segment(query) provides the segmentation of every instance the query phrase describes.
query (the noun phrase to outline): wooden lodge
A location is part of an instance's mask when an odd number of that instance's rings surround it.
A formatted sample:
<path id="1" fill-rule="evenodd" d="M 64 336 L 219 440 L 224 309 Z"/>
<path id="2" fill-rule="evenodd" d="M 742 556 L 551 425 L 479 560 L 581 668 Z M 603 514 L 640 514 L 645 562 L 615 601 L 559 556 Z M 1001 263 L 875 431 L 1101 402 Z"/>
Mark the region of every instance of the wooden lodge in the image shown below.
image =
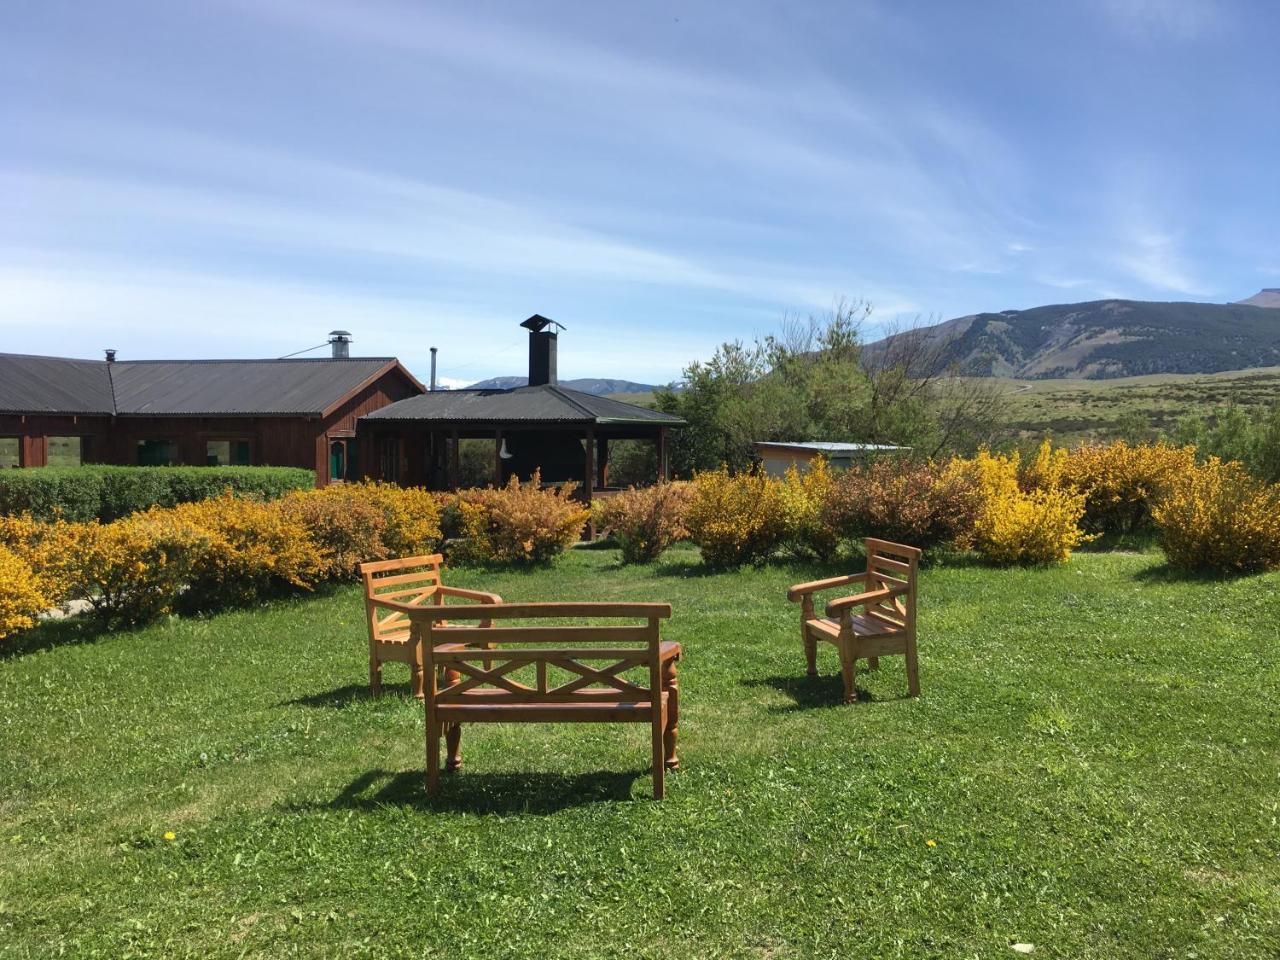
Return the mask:
<path id="1" fill-rule="evenodd" d="M 656 445 L 659 480 L 668 476 L 667 449 L 668 429 L 685 425 L 681 418 L 628 403 L 559 386 L 557 371 L 558 324 L 537 314 L 520 324 L 529 331 L 529 374 L 527 386 L 504 389 L 473 389 L 425 392 L 364 415 L 360 422 L 361 437 L 370 436 L 374 447 L 384 453 L 379 462 L 403 464 L 404 474 L 385 478 L 433 489 L 456 489 L 460 475 L 460 441 L 482 439 L 493 443 L 493 481 L 500 486 L 514 476 L 526 481 L 539 468 L 543 483 L 579 481 L 585 501 L 610 490 L 607 468 L 609 445 L 612 440 L 637 439 L 650 441 Z"/>
<path id="2" fill-rule="evenodd" d="M 349 336 L 340 330 L 331 335 L 332 356 L 320 359 L 143 361 L 116 360 L 111 350 L 106 361 L 0 354 L 0 467 L 41 467 L 51 462 L 135 465 L 270 465 L 314 469 L 318 485 L 367 477 L 440 490 L 457 488 L 459 480 L 459 441 L 486 437 L 494 442 L 494 480 L 501 484 L 514 475 L 526 480 L 539 467 L 545 482 L 579 481 L 586 499 L 607 485 L 608 443 L 614 439 L 648 439 L 657 444 L 661 477 L 666 475 L 666 430 L 684 422 L 667 414 L 558 386 L 556 371 L 556 335 L 553 322 L 535 315 L 521 325 L 530 331 L 530 385 L 511 389 L 428 391 L 396 358 L 352 358 L 347 355 Z"/>

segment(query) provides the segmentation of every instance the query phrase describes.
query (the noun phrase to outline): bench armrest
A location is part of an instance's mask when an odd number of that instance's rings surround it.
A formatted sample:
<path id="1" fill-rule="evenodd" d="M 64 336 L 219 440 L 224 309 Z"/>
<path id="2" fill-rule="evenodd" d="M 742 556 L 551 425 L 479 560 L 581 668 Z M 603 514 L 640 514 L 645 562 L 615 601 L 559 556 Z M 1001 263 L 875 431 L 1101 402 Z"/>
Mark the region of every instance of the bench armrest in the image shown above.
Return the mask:
<path id="1" fill-rule="evenodd" d="M 833 617 L 852 607 L 869 605 L 907 592 L 907 588 L 884 588 L 846 597 L 835 599 L 826 605 L 826 616 Z"/>
<path id="2" fill-rule="evenodd" d="M 505 602 L 500 596 L 494 593 L 441 585 L 438 589 L 439 593 L 445 596 L 449 596 L 476 601 L 483 604 L 497 604 Z"/>
<path id="3" fill-rule="evenodd" d="M 794 585 L 788 589 L 788 601 L 797 602 L 806 596 L 821 591 L 858 582 L 864 582 L 867 578 L 866 572 Z"/>

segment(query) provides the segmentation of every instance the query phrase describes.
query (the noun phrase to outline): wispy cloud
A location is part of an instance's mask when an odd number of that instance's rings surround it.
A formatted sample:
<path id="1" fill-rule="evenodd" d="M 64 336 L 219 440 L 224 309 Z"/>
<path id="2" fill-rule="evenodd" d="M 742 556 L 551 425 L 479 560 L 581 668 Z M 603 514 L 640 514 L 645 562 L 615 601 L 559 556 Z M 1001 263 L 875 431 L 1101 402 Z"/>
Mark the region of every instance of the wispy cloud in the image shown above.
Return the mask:
<path id="1" fill-rule="evenodd" d="M 1117 259 L 1118 265 L 1144 284 L 1157 290 L 1174 292 L 1191 296 L 1202 295 L 1206 292 L 1205 286 L 1192 275 L 1180 250 L 1178 239 L 1174 234 L 1144 227 L 1135 227 L 1128 239 L 1129 245 L 1127 251 L 1120 254 Z"/>
<path id="2" fill-rule="evenodd" d="M 1183 41 L 1195 40 L 1217 31 L 1225 24 L 1225 12 L 1219 0 L 1099 0 L 1103 11 L 1113 23 L 1132 35 L 1147 37 L 1170 37 Z"/>

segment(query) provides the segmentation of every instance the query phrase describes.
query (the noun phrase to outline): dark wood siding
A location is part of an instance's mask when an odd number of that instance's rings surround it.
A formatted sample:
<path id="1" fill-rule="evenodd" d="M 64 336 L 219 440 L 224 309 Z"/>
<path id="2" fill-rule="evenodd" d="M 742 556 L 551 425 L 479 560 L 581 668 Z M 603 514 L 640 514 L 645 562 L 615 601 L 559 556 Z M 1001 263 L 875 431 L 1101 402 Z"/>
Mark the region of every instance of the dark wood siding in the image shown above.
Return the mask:
<path id="1" fill-rule="evenodd" d="M 201 466 L 207 463 L 207 441 L 221 439 L 248 439 L 252 446 L 252 462 L 257 465 L 292 466 L 315 470 L 319 486 L 329 482 L 329 438 L 348 437 L 355 443 L 357 417 L 420 392 L 420 388 L 394 367 L 344 400 L 324 417 L 280 416 L 195 417 L 0 415 L 0 436 L 20 438 L 20 454 L 23 466 L 44 466 L 47 455 L 48 436 L 80 436 L 88 439 L 85 448 L 87 462 L 136 465 L 140 440 L 170 440 L 176 442 L 182 463 Z M 359 467 L 366 471 L 374 461 L 374 452 L 360 451 Z"/>

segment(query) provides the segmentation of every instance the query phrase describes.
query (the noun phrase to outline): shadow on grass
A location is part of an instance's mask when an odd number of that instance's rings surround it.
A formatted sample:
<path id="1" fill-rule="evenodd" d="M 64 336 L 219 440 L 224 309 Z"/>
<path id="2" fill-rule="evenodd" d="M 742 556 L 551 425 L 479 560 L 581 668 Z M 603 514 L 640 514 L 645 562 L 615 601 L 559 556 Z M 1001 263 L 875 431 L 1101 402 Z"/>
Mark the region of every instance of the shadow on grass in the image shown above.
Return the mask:
<path id="1" fill-rule="evenodd" d="M 283 702 L 279 706 L 304 706 L 316 708 L 342 708 L 357 702 L 366 701 L 389 697 L 398 698 L 407 698 L 411 695 L 409 682 L 391 683 L 383 681 L 380 696 L 375 697 L 366 684 L 356 683 L 345 685 L 326 692 L 307 695 Z"/>
<path id="2" fill-rule="evenodd" d="M 87 614 L 64 619 L 43 621 L 33 628 L 6 639 L 0 646 L 0 661 L 17 658 L 56 648 L 94 642 L 110 630 L 98 619 Z"/>
<path id="3" fill-rule="evenodd" d="M 342 789 L 325 808 L 373 811 L 386 806 L 410 806 L 424 810 L 487 814 L 550 814 L 561 810 L 602 802 L 631 800 L 634 781 L 648 776 L 648 771 L 600 771 L 575 775 L 551 773 L 495 774 L 468 771 L 464 769 L 453 773 L 443 773 L 440 793 L 434 797 L 427 796 L 423 770 L 403 771 L 371 770 L 358 777 Z"/>
<path id="4" fill-rule="evenodd" d="M 772 688 L 788 696 L 793 701 L 790 705 L 769 707 L 771 712 L 787 713 L 804 710 L 844 707 L 842 677 L 837 673 L 810 677 L 802 673 L 798 675 L 776 676 L 741 680 L 740 685 L 750 688 Z M 901 695 L 883 696 L 874 694 L 858 685 L 855 692 L 860 703 L 875 702 L 884 703 L 910 699 L 905 687 Z M 859 676 L 863 676 L 866 668 L 860 663 Z"/>
<path id="5" fill-rule="evenodd" d="M 1133 579 L 1140 582 L 1158 584 L 1197 583 L 1210 584 L 1214 583 L 1225 584 L 1250 577 L 1262 575 L 1257 571 L 1224 572 L 1220 571 L 1190 571 L 1177 568 L 1166 562 L 1145 568 L 1133 574 Z"/>

